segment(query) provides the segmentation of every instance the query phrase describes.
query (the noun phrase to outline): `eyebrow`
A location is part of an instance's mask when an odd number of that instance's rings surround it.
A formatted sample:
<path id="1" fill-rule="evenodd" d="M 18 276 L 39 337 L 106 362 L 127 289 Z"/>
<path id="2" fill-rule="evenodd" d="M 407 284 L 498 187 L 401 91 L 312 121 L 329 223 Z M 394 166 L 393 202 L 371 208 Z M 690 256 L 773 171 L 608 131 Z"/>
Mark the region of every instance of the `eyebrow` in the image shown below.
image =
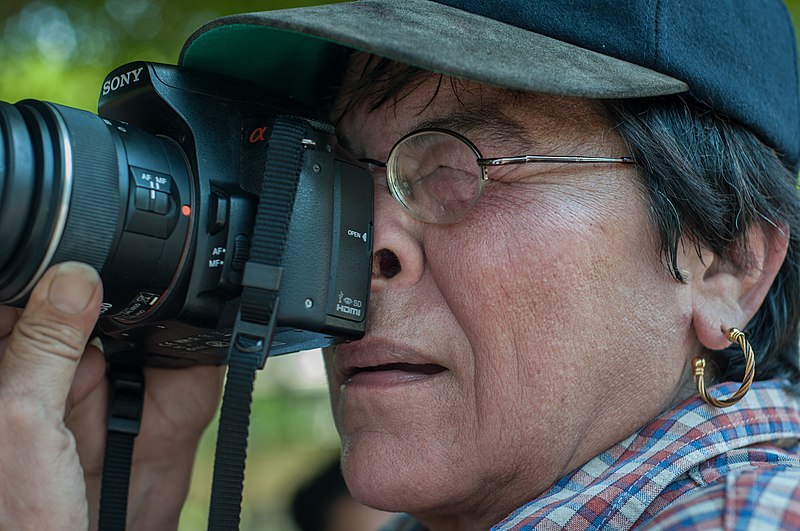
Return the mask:
<path id="1" fill-rule="evenodd" d="M 531 145 L 532 141 L 530 132 L 522 124 L 510 117 L 494 106 L 475 109 L 460 109 L 455 112 L 439 117 L 434 118 L 415 124 L 414 129 L 439 128 L 452 130 L 466 136 L 476 133 L 480 134 L 481 139 L 498 144 L 520 147 L 536 147 Z"/>
<path id="2" fill-rule="evenodd" d="M 437 117 L 414 123 L 405 134 L 422 129 L 437 128 L 450 130 L 468 136 L 469 134 L 480 133 L 481 139 L 498 144 L 509 145 L 509 149 L 520 148 L 535 148 L 539 145 L 530 138 L 532 134 L 521 123 L 508 116 L 494 105 L 475 109 L 462 108 L 450 113 Z M 358 156 L 357 150 L 345 135 L 337 135 L 340 146 L 346 151 L 357 158 L 364 158 Z"/>

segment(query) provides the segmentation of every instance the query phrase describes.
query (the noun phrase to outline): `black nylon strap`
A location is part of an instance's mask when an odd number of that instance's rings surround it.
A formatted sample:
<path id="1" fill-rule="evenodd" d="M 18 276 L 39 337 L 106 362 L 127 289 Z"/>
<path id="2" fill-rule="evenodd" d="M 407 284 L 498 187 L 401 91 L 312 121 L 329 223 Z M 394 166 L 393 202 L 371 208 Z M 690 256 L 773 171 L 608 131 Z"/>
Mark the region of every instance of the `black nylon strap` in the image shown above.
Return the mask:
<path id="1" fill-rule="evenodd" d="M 99 523 L 99 531 L 125 531 L 131 462 L 134 440 L 139 431 L 144 398 L 144 378 L 141 365 L 122 366 L 111 363 L 107 374 L 110 386 L 108 427 L 104 460 L 100 502 Z"/>
<path id="2" fill-rule="evenodd" d="M 103 472 L 101 500 L 100 505 L 99 527 L 100 531 L 111 531 L 124 530 L 126 521 L 128 493 L 131 459 L 133 449 L 134 437 L 127 434 L 108 432 L 107 437 Z"/>
<path id="3" fill-rule="evenodd" d="M 301 143 L 307 123 L 298 119 L 289 117 L 278 117 L 275 122 L 269 140 L 269 149 L 257 212 L 254 232 L 250 252 L 250 262 L 271 266 L 280 266 L 286 241 L 298 183 L 298 178 L 302 167 L 304 150 Z M 242 295 L 241 312 L 243 320 L 263 324 L 268 324 L 278 290 L 265 289 L 246 285 Z"/>
<path id="4" fill-rule="evenodd" d="M 239 528 L 244 471 L 249 431 L 249 419 L 255 375 L 259 367 L 259 356 L 254 353 L 237 352 L 229 363 L 220 415 L 219 427 L 217 437 L 208 526 L 208 530 L 233 530 Z"/>
<path id="5" fill-rule="evenodd" d="M 277 295 L 280 285 L 281 271 L 280 267 L 303 160 L 302 140 L 308 122 L 290 117 L 278 117 L 273 124 L 250 255 L 245 271 L 240 311 L 235 325 L 229 352 L 228 367 L 218 429 L 208 526 L 209 531 L 239 529 L 252 393 L 256 371 L 265 364 L 276 322 L 279 303 Z"/>

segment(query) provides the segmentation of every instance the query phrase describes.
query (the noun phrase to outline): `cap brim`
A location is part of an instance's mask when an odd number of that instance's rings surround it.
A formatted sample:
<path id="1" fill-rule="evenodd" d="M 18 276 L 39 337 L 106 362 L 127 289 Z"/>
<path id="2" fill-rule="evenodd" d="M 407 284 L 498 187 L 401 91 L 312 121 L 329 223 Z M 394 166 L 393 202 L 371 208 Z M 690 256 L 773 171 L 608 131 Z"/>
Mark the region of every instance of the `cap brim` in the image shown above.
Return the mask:
<path id="1" fill-rule="evenodd" d="M 181 53 L 180 64 L 189 68 L 217 73 L 256 82 L 273 91 L 311 105 L 318 103 L 320 79 L 334 67 L 337 46 L 341 46 L 370 53 L 439 73 L 511 89 L 590 98 L 623 98 L 648 97 L 685 92 L 689 88 L 681 81 L 649 69 L 520 28 L 427 0 L 368 0 L 356 2 L 236 15 L 215 20 L 201 28 L 188 39 Z"/>

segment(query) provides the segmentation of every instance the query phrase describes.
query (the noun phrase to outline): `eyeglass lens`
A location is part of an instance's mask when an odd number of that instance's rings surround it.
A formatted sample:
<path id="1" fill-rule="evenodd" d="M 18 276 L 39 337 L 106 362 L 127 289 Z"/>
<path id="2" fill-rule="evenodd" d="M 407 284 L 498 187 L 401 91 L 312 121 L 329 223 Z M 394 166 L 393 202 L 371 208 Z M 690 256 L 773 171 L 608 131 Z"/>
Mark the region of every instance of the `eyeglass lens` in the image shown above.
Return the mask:
<path id="1" fill-rule="evenodd" d="M 476 203 L 482 188 L 482 171 L 476 162 L 479 155 L 474 149 L 456 136 L 440 131 L 421 131 L 410 135 L 399 142 L 393 150 L 387 163 L 387 180 L 395 198 L 415 216 L 423 221 L 435 223 L 450 223 L 461 219 Z"/>

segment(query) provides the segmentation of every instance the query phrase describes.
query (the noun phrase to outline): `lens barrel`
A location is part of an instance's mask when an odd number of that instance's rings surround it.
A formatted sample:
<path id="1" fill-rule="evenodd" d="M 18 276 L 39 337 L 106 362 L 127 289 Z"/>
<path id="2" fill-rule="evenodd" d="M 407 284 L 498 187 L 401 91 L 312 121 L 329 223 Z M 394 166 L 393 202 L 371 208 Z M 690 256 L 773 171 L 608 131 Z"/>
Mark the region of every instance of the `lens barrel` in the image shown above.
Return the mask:
<path id="1" fill-rule="evenodd" d="M 16 104 L 0 103 L 0 304 L 23 305 L 31 289 L 50 265 L 69 260 L 84 261 L 99 271 L 107 285 L 106 306 L 120 312 L 127 309 L 126 318 L 135 320 L 147 313 L 131 306 L 147 292 L 149 300 L 163 299 L 177 273 L 187 244 L 189 223 L 180 213 L 181 199 L 190 202 L 190 175 L 187 161 L 179 147 L 169 139 L 148 134 L 120 122 L 112 122 L 91 113 L 47 102 L 24 100 Z"/>
<path id="2" fill-rule="evenodd" d="M 119 153 L 109 128 L 100 118 L 90 113 L 45 102 L 26 100 L 13 105 L 0 102 L 0 234 L 4 235 L 0 249 L 0 303 L 16 302 L 25 297 L 50 264 L 70 260 L 81 260 L 101 271 L 113 246 L 121 212 Z"/>

